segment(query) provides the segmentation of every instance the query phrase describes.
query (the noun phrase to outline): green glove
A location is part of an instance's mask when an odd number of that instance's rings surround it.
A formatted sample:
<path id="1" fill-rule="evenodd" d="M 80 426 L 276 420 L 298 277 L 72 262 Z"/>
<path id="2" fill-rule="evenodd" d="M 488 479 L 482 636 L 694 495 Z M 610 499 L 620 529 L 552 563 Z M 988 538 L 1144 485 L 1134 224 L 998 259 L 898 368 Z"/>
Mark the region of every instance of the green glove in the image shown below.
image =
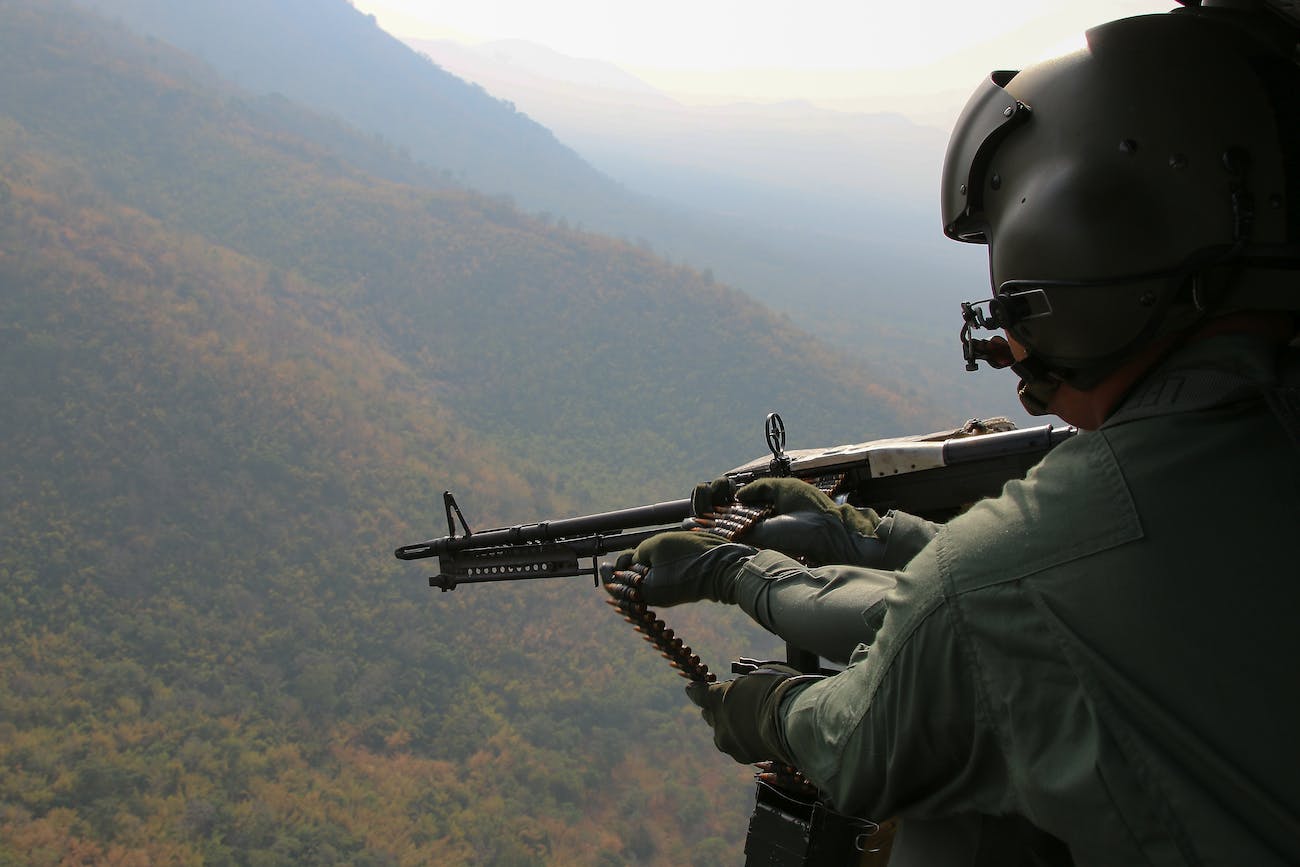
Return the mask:
<path id="1" fill-rule="evenodd" d="M 758 551 L 750 546 L 730 542 L 701 530 L 661 533 L 641 543 L 634 552 L 623 552 L 616 561 L 613 573 L 603 576 L 606 586 L 617 585 L 621 573 L 625 576 L 635 563 L 648 570 L 638 584 L 639 594 L 647 606 L 668 607 L 684 603 L 705 600 L 734 604 L 736 583 L 743 564 Z"/>
<path id="2" fill-rule="evenodd" d="M 818 679 L 818 675 L 803 675 L 788 666 L 769 663 L 751 673 L 723 683 L 693 682 L 686 687 L 686 692 L 691 701 L 701 708 L 703 718 L 714 729 L 714 741 L 717 748 L 740 762 L 749 764 L 774 759 L 789 765 L 795 764 L 782 738 L 779 713 L 782 700 L 792 687 Z"/>
<path id="3" fill-rule="evenodd" d="M 848 505 L 838 505 L 819 489 L 797 478 L 763 478 L 747 484 L 738 490 L 736 498 L 742 505 L 773 508 L 774 514 L 747 531 L 742 537 L 744 541 L 757 547 L 774 549 L 790 556 L 801 558 L 813 565 L 849 565 L 869 567 L 877 565 L 883 557 L 885 544 L 874 535 L 880 521 L 874 511 L 857 509 Z"/>

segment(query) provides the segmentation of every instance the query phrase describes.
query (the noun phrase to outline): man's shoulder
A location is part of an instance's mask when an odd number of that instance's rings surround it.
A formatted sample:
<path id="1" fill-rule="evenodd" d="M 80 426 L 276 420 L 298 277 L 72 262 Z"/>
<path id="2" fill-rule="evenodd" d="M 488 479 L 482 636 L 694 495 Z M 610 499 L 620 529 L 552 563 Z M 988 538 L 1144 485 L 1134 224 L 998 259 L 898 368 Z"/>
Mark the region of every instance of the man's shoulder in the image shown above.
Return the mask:
<path id="1" fill-rule="evenodd" d="M 947 524 L 924 554 L 943 575 L 948 592 L 954 594 L 1020 579 L 1142 538 L 1142 526 L 1124 474 L 1106 436 L 1088 431 L 1055 448 L 1022 480 L 1008 481 L 1000 496 L 976 503 L 970 510 Z"/>

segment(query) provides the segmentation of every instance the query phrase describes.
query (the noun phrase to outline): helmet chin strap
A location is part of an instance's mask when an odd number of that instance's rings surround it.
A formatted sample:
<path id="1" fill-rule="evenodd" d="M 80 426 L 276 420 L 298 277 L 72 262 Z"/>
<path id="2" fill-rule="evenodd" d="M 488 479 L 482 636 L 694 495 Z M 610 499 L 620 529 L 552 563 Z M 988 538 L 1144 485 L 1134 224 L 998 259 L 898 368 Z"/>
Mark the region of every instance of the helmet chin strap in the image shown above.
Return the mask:
<path id="1" fill-rule="evenodd" d="M 1049 404 L 1063 381 L 1060 376 L 1054 373 L 1030 352 L 1027 356 L 1008 366 L 1021 378 L 1017 390 L 1017 396 L 1025 410 L 1032 416 L 1042 416 L 1050 413 Z"/>
<path id="2" fill-rule="evenodd" d="M 1024 409 L 1032 416 L 1041 416 L 1050 414 L 1049 405 L 1052 398 L 1061 384 L 1059 380 L 1052 382 L 1039 380 L 1031 381 L 1022 378 L 1017 389 L 1017 396 Z"/>

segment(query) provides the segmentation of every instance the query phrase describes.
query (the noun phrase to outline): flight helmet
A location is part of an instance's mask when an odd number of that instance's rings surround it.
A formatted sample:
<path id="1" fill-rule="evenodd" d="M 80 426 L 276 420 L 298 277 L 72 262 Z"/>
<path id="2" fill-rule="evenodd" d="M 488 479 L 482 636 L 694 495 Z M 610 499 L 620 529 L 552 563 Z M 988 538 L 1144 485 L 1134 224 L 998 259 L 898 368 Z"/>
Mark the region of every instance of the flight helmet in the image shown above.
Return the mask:
<path id="1" fill-rule="evenodd" d="M 1288 52 L 1296 38 L 1243 13 L 1187 9 L 1119 20 L 1088 31 L 1086 49 L 1018 71 L 993 72 L 972 96 L 954 128 L 942 175 L 944 233 L 959 241 L 988 244 L 993 298 L 963 304 L 963 348 L 969 370 L 981 359 L 996 367 L 1011 366 L 1022 378 L 1021 398 L 1029 411 L 1040 415 L 1062 381 L 1087 390 L 1156 337 L 1185 330 L 1203 318 L 1232 310 L 1300 310 L 1300 76 Z M 975 328 L 1003 329 L 1028 352 L 1016 361 L 1004 339 L 977 340 Z"/>

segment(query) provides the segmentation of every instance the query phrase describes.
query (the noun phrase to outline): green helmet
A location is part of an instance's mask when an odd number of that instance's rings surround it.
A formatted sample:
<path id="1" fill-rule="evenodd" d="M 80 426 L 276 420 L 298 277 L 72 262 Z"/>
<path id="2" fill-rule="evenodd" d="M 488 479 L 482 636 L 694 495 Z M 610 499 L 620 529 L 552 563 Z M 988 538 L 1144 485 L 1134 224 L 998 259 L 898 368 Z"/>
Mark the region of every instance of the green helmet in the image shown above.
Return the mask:
<path id="1" fill-rule="evenodd" d="M 1089 388 L 1154 338 L 1187 328 L 1206 316 L 1234 310 L 1300 310 L 1300 73 L 1288 55 L 1296 34 L 1255 14 L 1191 9 L 1114 21 L 1087 32 L 1087 49 L 1016 72 L 994 72 L 973 95 L 954 128 L 942 175 L 944 233 L 957 240 L 988 244 L 993 298 L 963 305 L 962 341 L 969 370 L 982 358 L 996 367 L 1012 366 L 1023 379 L 1022 398 L 1030 412 L 1041 413 L 1059 382 Z M 1006 329 L 1030 354 L 1015 364 L 1005 340 L 976 340 L 970 332 L 978 327 Z"/>

